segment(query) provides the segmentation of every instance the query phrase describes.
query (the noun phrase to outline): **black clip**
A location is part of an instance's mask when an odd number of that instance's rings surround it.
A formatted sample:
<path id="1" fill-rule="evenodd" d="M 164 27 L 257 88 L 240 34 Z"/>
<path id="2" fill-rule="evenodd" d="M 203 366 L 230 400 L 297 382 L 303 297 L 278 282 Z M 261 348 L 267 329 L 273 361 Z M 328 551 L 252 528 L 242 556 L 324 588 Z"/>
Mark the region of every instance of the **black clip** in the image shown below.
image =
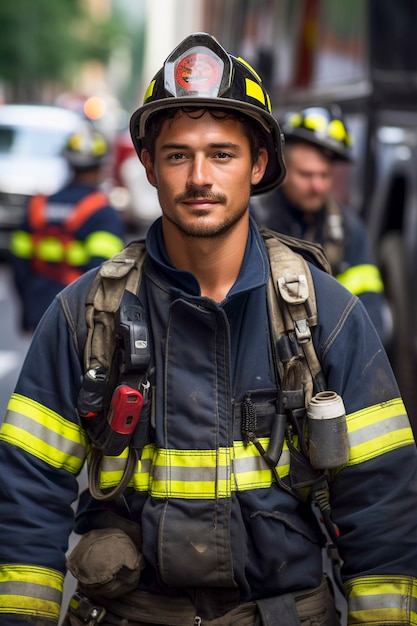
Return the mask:
<path id="1" fill-rule="evenodd" d="M 144 318 L 144 313 L 137 297 L 129 291 L 125 291 L 122 300 L 121 304 L 116 314 L 116 334 L 120 351 L 121 361 L 121 373 L 133 371 L 145 372 L 148 368 L 150 360 L 150 352 L 148 326 Z"/>
<path id="2" fill-rule="evenodd" d="M 78 592 L 76 592 L 72 597 L 69 603 L 68 612 L 73 615 L 82 622 L 86 626 L 94 626 L 102 622 L 106 614 L 106 611 L 103 607 L 93 604 L 89 599 Z"/>

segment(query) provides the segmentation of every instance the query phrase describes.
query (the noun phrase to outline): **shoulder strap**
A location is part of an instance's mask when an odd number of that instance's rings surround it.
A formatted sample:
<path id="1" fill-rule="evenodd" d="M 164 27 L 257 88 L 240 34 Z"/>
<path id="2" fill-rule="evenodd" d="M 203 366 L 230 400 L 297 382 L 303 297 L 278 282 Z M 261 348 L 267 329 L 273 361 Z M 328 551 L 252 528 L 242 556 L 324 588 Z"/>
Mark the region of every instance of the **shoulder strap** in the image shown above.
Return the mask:
<path id="1" fill-rule="evenodd" d="M 314 285 L 308 264 L 302 253 L 310 260 L 329 273 L 329 265 L 321 247 L 310 243 L 284 236 L 274 232 L 261 229 L 270 260 L 271 274 L 268 286 L 268 299 L 273 337 L 278 356 L 277 363 L 281 381 L 287 377 L 286 366 L 295 354 L 293 345 L 287 357 L 282 352 L 287 353 L 288 338 L 298 345 L 304 358 L 300 363 L 304 366 L 301 374 L 306 407 L 312 397 L 314 387 L 321 388 L 323 381 L 321 366 L 312 341 L 311 328 L 317 325 L 317 312 Z"/>
<path id="2" fill-rule="evenodd" d="M 101 265 L 93 283 L 86 301 L 86 320 L 88 332 L 84 356 L 85 371 L 92 368 L 101 367 L 110 370 L 115 348 L 115 313 L 119 308 L 125 289 L 136 295 L 140 287 L 142 272 L 142 267 L 146 256 L 145 243 L 141 241 L 131 243 L 122 251 Z"/>
<path id="3" fill-rule="evenodd" d="M 304 408 L 307 408 L 313 395 L 326 389 L 325 381 L 312 339 L 311 328 L 317 325 L 317 312 L 314 285 L 309 267 L 304 257 L 305 250 L 308 259 L 312 261 L 311 254 L 315 259 L 317 265 L 329 273 L 329 266 L 320 246 L 282 236 L 272 231 L 265 231 L 261 229 L 270 259 L 271 272 L 268 288 L 268 298 L 272 329 L 282 390 L 288 403 L 280 409 L 292 409 L 291 403 L 294 398 L 296 408 L 301 408 L 297 402 L 301 392 L 304 402 Z M 295 495 L 302 496 L 303 488 L 310 484 L 311 489 L 310 496 L 311 500 L 317 502 L 328 533 L 333 542 L 336 541 L 336 530 L 331 518 L 328 491 L 328 471 L 314 470 L 310 464 L 303 431 L 298 430 L 300 448 L 302 455 L 293 448 L 287 438 L 291 457 L 291 492 Z M 275 462 L 278 456 L 276 452 L 270 456 Z M 269 450 L 264 456 L 268 459 Z"/>
<path id="4" fill-rule="evenodd" d="M 34 231 L 38 230 L 43 227 L 44 227 L 46 222 L 45 211 L 47 200 L 47 196 L 39 194 L 32 197 L 29 202 L 28 213 L 28 220 L 30 229 Z"/>
<path id="5" fill-rule="evenodd" d="M 65 221 L 64 224 L 67 231 L 72 233 L 76 231 L 89 217 L 102 208 L 108 205 L 108 198 L 103 192 L 97 191 L 89 194 L 83 198 L 78 202 Z"/>
<path id="6" fill-rule="evenodd" d="M 325 211 L 325 235 L 324 248 L 334 274 L 340 272 L 340 265 L 343 260 L 346 242 L 346 236 L 343 217 L 341 209 L 338 203 L 333 198 L 328 198 L 326 202 Z"/>

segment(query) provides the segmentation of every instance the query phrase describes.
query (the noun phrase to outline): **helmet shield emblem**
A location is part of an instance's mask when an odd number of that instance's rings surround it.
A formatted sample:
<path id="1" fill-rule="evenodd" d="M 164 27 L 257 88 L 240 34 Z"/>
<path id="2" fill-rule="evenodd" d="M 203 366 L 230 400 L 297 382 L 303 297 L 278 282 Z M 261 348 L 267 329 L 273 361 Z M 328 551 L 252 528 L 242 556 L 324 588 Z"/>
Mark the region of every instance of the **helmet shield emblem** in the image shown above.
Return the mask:
<path id="1" fill-rule="evenodd" d="M 197 45 L 193 47 L 179 45 L 166 60 L 164 67 L 164 88 L 169 95 L 176 97 L 188 96 L 212 98 L 219 97 L 227 93 L 230 89 L 232 78 L 232 64 L 229 56 L 214 39 L 207 41 L 213 45 L 208 47 L 206 39 L 203 46 Z"/>

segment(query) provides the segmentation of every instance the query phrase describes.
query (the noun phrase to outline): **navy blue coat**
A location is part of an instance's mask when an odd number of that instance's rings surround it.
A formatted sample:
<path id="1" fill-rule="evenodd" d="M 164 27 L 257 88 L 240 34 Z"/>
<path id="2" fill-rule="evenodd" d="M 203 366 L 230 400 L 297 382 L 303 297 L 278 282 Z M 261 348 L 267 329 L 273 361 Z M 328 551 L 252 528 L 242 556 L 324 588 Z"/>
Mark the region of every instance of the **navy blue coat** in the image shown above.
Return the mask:
<path id="1" fill-rule="evenodd" d="M 151 328 L 153 376 L 152 434 L 122 501 L 103 505 L 84 495 L 76 527 L 81 533 L 97 526 L 104 507 L 140 525 L 146 566 L 141 577 L 141 589 L 165 596 L 195 593 L 208 587 L 227 589 L 243 602 L 318 586 L 322 576 L 322 538 L 309 507 L 276 484 L 273 475 L 253 444 L 246 445 L 242 439 L 239 407 L 250 390 L 252 397 L 268 403 L 279 385 L 271 357 L 266 292 L 270 266 L 265 245 L 253 220 L 241 273 L 221 304 L 201 296 L 198 283 L 192 274 L 173 268 L 163 245 L 160 221 L 156 222 L 147 235 L 148 255 L 140 295 Z M 314 342 L 329 388 L 344 398 L 350 445 L 350 461 L 333 472 L 330 494 L 334 519 L 340 529 L 339 550 L 344 563 L 342 573 L 352 621 L 360 615 L 361 623 L 375 623 L 375 610 L 391 624 L 405 623 L 417 588 L 417 534 L 414 527 L 417 492 L 417 453 L 407 415 L 381 342 L 360 301 L 329 275 L 311 265 L 318 307 L 318 324 L 314 331 Z M 2 500 L 0 523 L 0 580 L 5 581 L 0 606 L 7 607 L 7 626 L 27 624 L 26 619 L 58 614 L 68 537 L 75 524 L 72 506 L 78 494 L 77 478 L 89 451 L 89 441 L 75 410 L 83 372 L 84 300 L 95 274 L 94 269 L 66 288 L 53 303 L 37 328 L 0 433 L 0 489 Z M 103 488 L 116 485 L 127 457 L 124 453 L 103 463 Z M 288 450 L 285 446 L 277 467 L 281 480 L 288 481 Z M 259 424 L 262 444 L 268 445 L 268 432 Z"/>

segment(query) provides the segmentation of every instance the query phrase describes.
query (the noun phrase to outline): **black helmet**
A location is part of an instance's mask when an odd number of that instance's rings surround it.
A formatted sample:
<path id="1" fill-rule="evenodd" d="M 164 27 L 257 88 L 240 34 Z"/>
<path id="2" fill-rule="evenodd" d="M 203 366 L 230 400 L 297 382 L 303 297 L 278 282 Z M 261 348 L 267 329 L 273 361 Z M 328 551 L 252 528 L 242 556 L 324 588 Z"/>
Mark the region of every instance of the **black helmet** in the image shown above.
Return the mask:
<path id="1" fill-rule="evenodd" d="M 313 144 L 326 151 L 328 151 L 331 158 L 336 160 L 351 161 L 352 159 L 350 152 L 353 142 L 352 138 L 340 114 L 340 111 L 335 107 L 330 108 L 320 107 L 308 107 L 296 112 L 288 113 L 281 124 L 286 141 L 289 143 L 293 140 L 301 140 Z"/>
<path id="2" fill-rule="evenodd" d="M 78 171 L 92 169 L 100 167 L 108 153 L 108 145 L 104 136 L 93 128 L 89 122 L 81 122 L 78 130 L 69 136 L 63 151 L 63 155 L 73 169 Z"/>
<path id="3" fill-rule="evenodd" d="M 263 179 L 253 187 L 253 194 L 262 193 L 279 185 L 285 176 L 285 168 L 282 155 L 282 147 L 283 139 L 278 123 L 272 115 L 270 99 L 262 84 L 261 79 L 248 63 L 227 53 L 214 37 L 205 33 L 197 33 L 189 36 L 168 56 L 162 68 L 153 79 L 147 89 L 143 106 L 133 113 L 130 124 L 132 140 L 139 158 L 141 153 L 148 120 L 155 113 L 163 109 L 197 105 L 203 108 L 220 108 L 243 113 L 257 121 L 264 135 L 268 154 L 268 163 Z"/>

